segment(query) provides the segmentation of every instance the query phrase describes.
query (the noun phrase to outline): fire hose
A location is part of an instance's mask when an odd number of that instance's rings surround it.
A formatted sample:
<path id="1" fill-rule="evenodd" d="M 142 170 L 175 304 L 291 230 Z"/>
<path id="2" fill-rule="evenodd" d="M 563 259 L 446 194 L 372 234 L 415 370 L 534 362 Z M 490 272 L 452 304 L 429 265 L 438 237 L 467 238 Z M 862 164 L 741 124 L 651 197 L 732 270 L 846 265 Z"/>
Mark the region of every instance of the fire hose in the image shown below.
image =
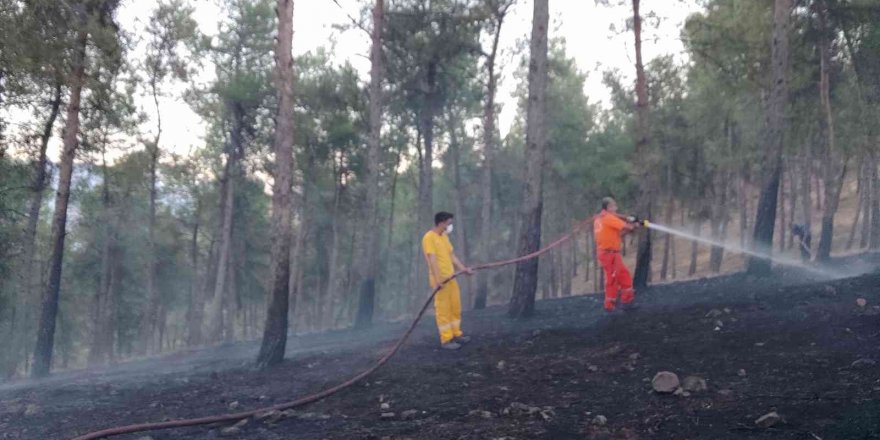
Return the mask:
<path id="1" fill-rule="evenodd" d="M 455 279 L 467 271 L 457 271 L 450 277 L 444 280 L 435 287 L 412 322 L 390 351 L 383 356 L 375 363 L 364 371 L 337 385 L 319 392 L 292 401 L 247 411 L 188 419 L 183 419 L 161 422 L 145 423 L 109 428 L 75 437 L 71 440 L 92 440 L 138 432 L 185 427 L 237 421 L 274 411 L 282 411 L 306 405 L 323 399 L 337 393 L 354 385 L 373 373 L 389 361 L 399 350 L 408 339 L 427 310 L 436 294 L 440 291 L 445 284 Z M 540 256 L 558 247 L 569 240 L 578 232 L 594 220 L 595 215 L 575 225 L 568 233 L 545 247 L 529 254 L 510 259 L 477 265 L 469 269 L 475 271 L 497 268 L 526 261 Z M 620 217 L 632 223 L 648 223 L 631 217 Z"/>

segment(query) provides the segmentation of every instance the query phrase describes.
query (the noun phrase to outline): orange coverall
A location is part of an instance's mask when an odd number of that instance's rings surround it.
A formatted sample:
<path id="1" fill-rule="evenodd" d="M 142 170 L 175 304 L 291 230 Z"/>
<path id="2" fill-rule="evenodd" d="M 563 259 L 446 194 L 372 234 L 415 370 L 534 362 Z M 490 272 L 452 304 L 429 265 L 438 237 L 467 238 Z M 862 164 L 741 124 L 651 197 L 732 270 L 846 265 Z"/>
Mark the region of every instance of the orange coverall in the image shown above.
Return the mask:
<path id="1" fill-rule="evenodd" d="M 605 277 L 605 291 L 604 308 L 608 311 L 614 311 L 619 294 L 622 304 L 629 304 L 635 299 L 631 274 L 623 262 L 621 254 L 622 240 L 621 235 L 627 228 L 627 223 L 615 215 L 604 210 L 594 219 L 594 234 L 597 246 L 598 259 L 604 271 Z"/>

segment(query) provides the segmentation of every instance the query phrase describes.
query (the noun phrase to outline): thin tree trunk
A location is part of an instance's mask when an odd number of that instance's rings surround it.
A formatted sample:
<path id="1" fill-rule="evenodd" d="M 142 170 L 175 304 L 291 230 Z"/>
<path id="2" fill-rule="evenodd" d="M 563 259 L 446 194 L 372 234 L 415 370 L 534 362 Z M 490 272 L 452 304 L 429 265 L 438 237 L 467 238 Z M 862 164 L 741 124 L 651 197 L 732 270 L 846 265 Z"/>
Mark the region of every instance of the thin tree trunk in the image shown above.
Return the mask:
<path id="1" fill-rule="evenodd" d="M 155 334 L 157 329 L 158 314 L 160 300 L 156 285 L 157 266 L 155 234 L 157 189 L 157 170 L 160 151 L 159 144 L 162 132 L 162 122 L 157 90 L 156 78 L 151 78 L 150 84 L 157 116 L 157 130 L 152 143 L 147 143 L 147 151 L 150 158 L 150 164 L 149 169 L 150 175 L 147 247 L 148 251 L 146 272 L 147 308 L 142 318 L 140 331 L 141 343 L 140 353 L 149 353 L 156 348 Z M 161 341 L 157 347 L 161 352 Z"/>
<path id="2" fill-rule="evenodd" d="M 213 296 L 210 308 L 211 337 L 215 342 L 223 337 L 224 321 L 223 311 L 227 293 L 227 286 L 233 230 L 233 214 L 235 210 L 235 192 L 237 181 L 239 177 L 239 162 L 243 145 L 243 110 L 239 103 L 232 103 L 233 123 L 229 155 L 228 154 L 225 181 L 226 189 L 225 200 L 222 206 L 222 223 L 219 252 L 217 260 L 217 268 Z"/>
<path id="3" fill-rule="evenodd" d="M 638 181 L 640 188 L 639 205 L 638 214 L 644 218 L 652 218 L 653 188 L 654 188 L 653 179 L 648 171 L 652 165 L 649 161 L 650 133 L 650 104 L 648 98 L 646 75 L 642 59 L 642 18 L 640 14 L 640 0 L 632 0 L 633 14 L 633 27 L 635 44 L 636 66 L 636 135 L 635 156 L 640 161 Z M 645 229 L 638 232 L 638 244 L 633 284 L 637 289 L 647 287 L 651 271 L 652 247 L 650 230 Z"/>
<path id="4" fill-rule="evenodd" d="M 782 253 L 785 251 L 786 225 L 785 193 L 786 189 L 785 182 L 785 166 L 780 176 L 779 195 L 778 199 L 779 221 L 779 252 Z"/>
<path id="5" fill-rule="evenodd" d="M 874 220 L 873 202 L 876 197 L 874 191 L 875 185 L 873 168 L 875 167 L 874 159 L 874 155 L 869 153 L 866 158 L 865 163 L 864 181 L 865 183 L 864 190 L 865 196 L 865 210 L 860 239 L 860 248 L 864 249 L 868 248 Z"/>
<path id="6" fill-rule="evenodd" d="M 856 211 L 846 246 L 847 251 L 851 250 L 854 244 L 856 233 L 859 227 L 859 223 L 861 219 L 861 214 L 865 208 L 865 195 L 866 193 L 864 185 L 864 175 L 865 167 L 863 162 L 862 165 L 858 168 L 857 185 L 856 195 L 857 197 L 857 204 Z"/>
<path id="7" fill-rule="evenodd" d="M 830 76 L 829 72 L 831 60 L 827 22 L 828 16 L 828 8 L 825 0 L 820 0 L 819 5 L 820 42 L 819 46 L 820 58 L 820 100 L 824 113 L 824 119 L 820 125 L 825 133 L 826 137 L 826 157 L 824 169 L 825 173 L 825 208 L 823 212 L 821 235 L 816 257 L 818 262 L 824 262 L 830 259 L 833 238 L 834 218 L 839 205 L 840 195 L 847 168 L 845 159 L 842 166 L 837 165 L 839 161 L 835 133 L 835 127 L 830 94 Z"/>
<path id="8" fill-rule="evenodd" d="M 34 172 L 30 196 L 27 225 L 25 230 L 24 261 L 26 265 L 24 279 L 25 292 L 21 297 L 18 315 L 14 315 L 10 322 L 10 328 L 18 337 L 14 343 L 18 344 L 13 353 L 14 356 L 19 356 L 22 350 L 26 351 L 24 335 L 32 335 L 35 310 L 41 286 L 39 271 L 40 262 L 36 259 L 37 251 L 37 232 L 47 177 L 47 148 L 56 121 L 60 111 L 62 88 L 61 84 L 57 83 L 53 92 L 53 98 L 50 104 L 50 113 L 44 125 L 40 138 L 40 147 L 37 159 L 34 164 Z"/>
<path id="9" fill-rule="evenodd" d="M 547 66 L 549 7 L 548 0 L 535 0 L 534 4 L 530 50 L 530 59 L 528 77 L 528 86 L 529 90 L 526 120 L 526 166 L 522 209 L 520 215 L 520 229 L 518 255 L 524 255 L 534 252 L 540 248 L 543 199 L 542 189 L 544 156 L 546 148 L 545 125 L 547 74 Z M 527 261 L 517 264 L 512 295 L 509 306 L 509 316 L 517 318 L 530 317 L 534 311 L 534 302 L 538 279 L 538 259 L 532 259 Z"/>
<path id="10" fill-rule="evenodd" d="M 376 280 L 378 271 L 379 239 L 379 183 L 378 179 L 381 149 L 381 123 L 383 103 L 382 82 L 384 71 L 381 35 L 384 28 L 384 0 L 376 0 L 373 9 L 373 27 L 371 37 L 371 78 L 369 90 L 370 101 L 369 108 L 369 123 L 370 127 L 365 181 L 366 190 L 365 213 L 369 232 L 366 236 L 361 259 L 356 272 L 356 276 L 359 283 L 359 302 L 355 325 L 362 328 L 371 325 L 375 307 Z"/>
<path id="11" fill-rule="evenodd" d="M 280 363 L 284 357 L 287 339 L 290 268 L 290 252 L 292 229 L 292 175 L 294 167 L 293 145 L 294 139 L 293 65 L 292 50 L 294 0 L 277 0 L 276 12 L 278 21 L 278 36 L 275 46 L 275 77 L 278 102 L 274 142 L 275 162 L 272 204 L 272 222 L 273 238 L 271 264 L 272 290 L 263 337 L 257 360 L 258 367 L 266 367 Z"/>
<path id="12" fill-rule="evenodd" d="M 791 221 L 790 223 L 795 223 L 798 215 L 797 212 L 797 201 L 798 187 L 796 179 L 796 164 L 792 163 L 789 168 L 788 178 L 789 184 L 789 209 Z M 783 237 L 785 242 L 787 236 L 787 242 L 784 249 L 792 249 L 794 242 L 794 238 L 792 234 L 786 233 L 788 231 L 783 231 Z"/>
<path id="13" fill-rule="evenodd" d="M 492 169 L 496 138 L 496 107 L 495 103 L 497 84 L 497 76 L 495 72 L 495 66 L 499 43 L 501 29 L 506 15 L 507 7 L 503 7 L 497 11 L 493 11 L 495 20 L 492 48 L 486 62 L 487 76 L 486 98 L 483 111 L 483 159 L 480 184 L 481 190 L 480 239 L 478 243 L 477 256 L 481 262 L 487 262 L 489 258 L 489 247 L 491 242 L 492 216 Z M 488 292 L 489 273 L 483 271 L 477 275 L 477 289 L 474 304 L 474 309 L 482 309 L 486 307 Z"/>
<path id="14" fill-rule="evenodd" d="M 452 168 L 453 185 L 455 190 L 454 204 L 456 213 L 456 230 L 453 236 L 457 247 L 456 255 L 463 259 L 466 264 L 471 261 L 468 236 L 467 220 L 468 218 L 464 211 L 464 200 L 467 196 L 461 176 L 460 165 L 460 145 L 456 130 L 459 124 L 460 124 L 455 116 L 451 115 L 448 122 L 449 126 L 450 140 L 449 146 Z M 462 288 L 462 304 L 464 308 L 473 303 L 471 300 L 473 293 L 472 285 L 470 276 L 459 281 Z"/>
<path id="15" fill-rule="evenodd" d="M 201 343 L 202 337 L 203 310 L 199 287 L 199 262 L 198 237 L 200 225 L 201 203 L 201 199 L 196 195 L 196 202 L 190 245 L 191 276 L 187 312 L 187 346 L 195 346 Z"/>
<path id="16" fill-rule="evenodd" d="M 801 164 L 802 168 L 801 173 L 801 196 L 802 202 L 801 207 L 803 211 L 805 230 L 809 232 L 812 228 L 812 209 L 813 205 L 812 200 L 811 177 L 811 159 L 808 155 L 808 153 L 804 153 Z"/>
<path id="17" fill-rule="evenodd" d="M 661 265 L 660 278 L 663 281 L 667 280 L 668 276 L 669 263 L 672 238 L 672 234 L 667 234 L 664 238 L 664 252 Z M 670 195 L 668 202 L 665 220 L 671 225 L 673 224 L 674 208 L 675 205 L 674 198 Z"/>
<path id="18" fill-rule="evenodd" d="M 744 170 L 740 180 L 739 200 L 740 220 L 740 243 L 741 247 L 745 247 L 747 239 L 748 223 L 748 196 L 749 198 L 747 178 L 745 170 Z"/>
<path id="19" fill-rule="evenodd" d="M 114 236 L 112 204 L 109 188 L 109 175 L 104 149 L 102 149 L 102 169 L 103 177 L 102 188 L 103 240 L 101 256 L 101 273 L 99 286 L 94 296 L 94 309 L 92 343 L 89 349 L 88 361 L 89 365 L 95 365 L 106 362 L 107 356 L 106 349 L 108 348 L 105 337 L 107 329 L 104 323 L 107 311 L 106 302 L 110 295 L 110 291 L 112 272 L 111 250 L 113 246 Z M 103 142 L 102 147 L 107 146 Z"/>
<path id="20" fill-rule="evenodd" d="M 55 211 L 53 216 L 52 239 L 53 250 L 50 260 L 50 269 L 49 282 L 41 302 L 41 310 L 34 356 L 34 363 L 32 373 L 33 377 L 43 377 L 48 375 L 51 369 L 56 323 L 57 318 L 66 230 L 67 214 L 75 156 L 78 145 L 79 120 L 82 91 L 85 80 L 85 53 L 89 34 L 83 29 L 78 32 L 76 53 L 69 86 L 70 94 L 67 107 L 66 123 L 63 140 L 58 188 L 56 195 Z"/>
<path id="21" fill-rule="evenodd" d="M 688 276 L 692 276 L 696 273 L 697 267 L 698 245 L 698 241 L 692 239 L 691 246 L 691 255 L 689 268 L 688 272 Z M 701 232 L 702 221 L 699 217 L 699 214 L 694 218 L 693 233 L 696 236 L 700 236 Z"/>
<path id="22" fill-rule="evenodd" d="M 878 175 L 878 163 L 876 154 L 872 154 L 871 165 L 871 170 L 872 192 L 870 208 L 871 216 L 871 231 L 869 241 L 869 250 L 875 250 L 880 249 L 880 175 Z"/>
<path id="23" fill-rule="evenodd" d="M 729 217 L 727 204 L 728 198 L 729 173 L 722 172 L 721 181 L 718 189 L 719 195 L 719 199 L 715 209 L 715 214 L 712 226 L 712 235 L 715 240 L 722 243 L 726 240 Z M 710 270 L 714 273 L 719 273 L 723 262 L 724 251 L 724 247 L 720 246 L 712 246 L 710 253 Z"/>
<path id="24" fill-rule="evenodd" d="M 788 100 L 789 41 L 788 37 L 790 18 L 794 0 L 775 0 L 773 33 L 772 37 L 771 72 L 773 81 L 765 118 L 763 139 L 767 141 L 764 174 L 755 223 L 753 247 L 759 252 L 772 253 L 772 248 L 779 184 L 782 167 L 782 158 L 786 121 L 785 116 Z M 747 271 L 751 274 L 760 275 L 769 275 L 771 267 L 769 260 L 753 257 L 749 259 Z"/>

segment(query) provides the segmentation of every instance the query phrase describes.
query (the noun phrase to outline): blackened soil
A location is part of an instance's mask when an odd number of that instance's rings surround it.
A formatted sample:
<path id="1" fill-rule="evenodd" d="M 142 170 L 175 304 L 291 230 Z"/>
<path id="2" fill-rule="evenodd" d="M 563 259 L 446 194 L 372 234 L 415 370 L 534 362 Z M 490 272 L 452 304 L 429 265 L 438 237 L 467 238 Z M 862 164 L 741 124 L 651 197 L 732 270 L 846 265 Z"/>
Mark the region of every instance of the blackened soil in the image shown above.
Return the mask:
<path id="1" fill-rule="evenodd" d="M 752 438 L 805 439 L 880 439 L 880 272 L 829 282 L 810 281 L 800 274 L 780 274 L 764 281 L 739 275 L 655 287 L 638 295 L 639 310 L 606 316 L 596 295 L 539 301 L 536 317 L 523 322 L 506 319 L 503 307 L 465 314 L 465 329 L 475 339 L 462 350 L 453 352 L 439 350 L 430 316 L 399 355 L 380 371 L 360 384 L 318 403 L 264 421 L 249 420 L 237 433 L 222 434 L 227 425 L 152 432 L 120 437 L 130 439 L 286 439 L 729 439 Z M 296 338 L 285 364 L 265 372 L 248 367 L 254 344 L 242 344 L 87 372 L 63 373 L 47 381 L 0 386 L 0 439 L 63 439 L 108 426 L 199 416 L 260 407 L 290 400 L 338 383 L 378 359 L 402 329 L 402 324 L 387 324 L 364 333 L 342 332 Z M 704 379 L 709 389 L 681 395 L 661 395 L 652 391 L 651 378 L 660 370 Z M 758 427 L 754 420 L 774 410 L 782 419 L 771 427 Z"/>

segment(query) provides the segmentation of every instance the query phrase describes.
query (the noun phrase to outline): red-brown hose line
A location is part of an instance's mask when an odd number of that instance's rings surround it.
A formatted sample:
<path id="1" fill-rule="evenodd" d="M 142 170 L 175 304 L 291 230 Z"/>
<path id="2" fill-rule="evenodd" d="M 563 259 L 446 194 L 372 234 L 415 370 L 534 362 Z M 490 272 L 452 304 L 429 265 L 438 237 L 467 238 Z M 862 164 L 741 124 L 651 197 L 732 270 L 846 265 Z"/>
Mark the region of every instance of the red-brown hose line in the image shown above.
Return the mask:
<path id="1" fill-rule="evenodd" d="M 390 351 L 369 368 L 349 379 L 331 388 L 301 398 L 297 400 L 242 412 L 189 419 L 182 419 L 163 422 L 145 423 L 110 428 L 85 434 L 71 440 L 91 440 L 137 432 L 193 426 L 242 420 L 266 412 L 275 410 L 280 411 L 302 406 L 325 398 L 349 387 L 357 383 L 377 370 L 391 359 L 399 350 L 414 330 L 428 308 L 437 292 L 447 283 L 461 275 L 464 271 L 458 271 L 435 288 L 427 299 L 417 315 L 405 332 Z M 573 237 L 580 230 L 595 218 L 591 217 L 575 226 L 566 234 L 547 246 L 535 252 L 512 259 L 488 263 L 472 267 L 473 271 L 496 268 L 517 263 L 535 258 L 559 246 Z"/>

